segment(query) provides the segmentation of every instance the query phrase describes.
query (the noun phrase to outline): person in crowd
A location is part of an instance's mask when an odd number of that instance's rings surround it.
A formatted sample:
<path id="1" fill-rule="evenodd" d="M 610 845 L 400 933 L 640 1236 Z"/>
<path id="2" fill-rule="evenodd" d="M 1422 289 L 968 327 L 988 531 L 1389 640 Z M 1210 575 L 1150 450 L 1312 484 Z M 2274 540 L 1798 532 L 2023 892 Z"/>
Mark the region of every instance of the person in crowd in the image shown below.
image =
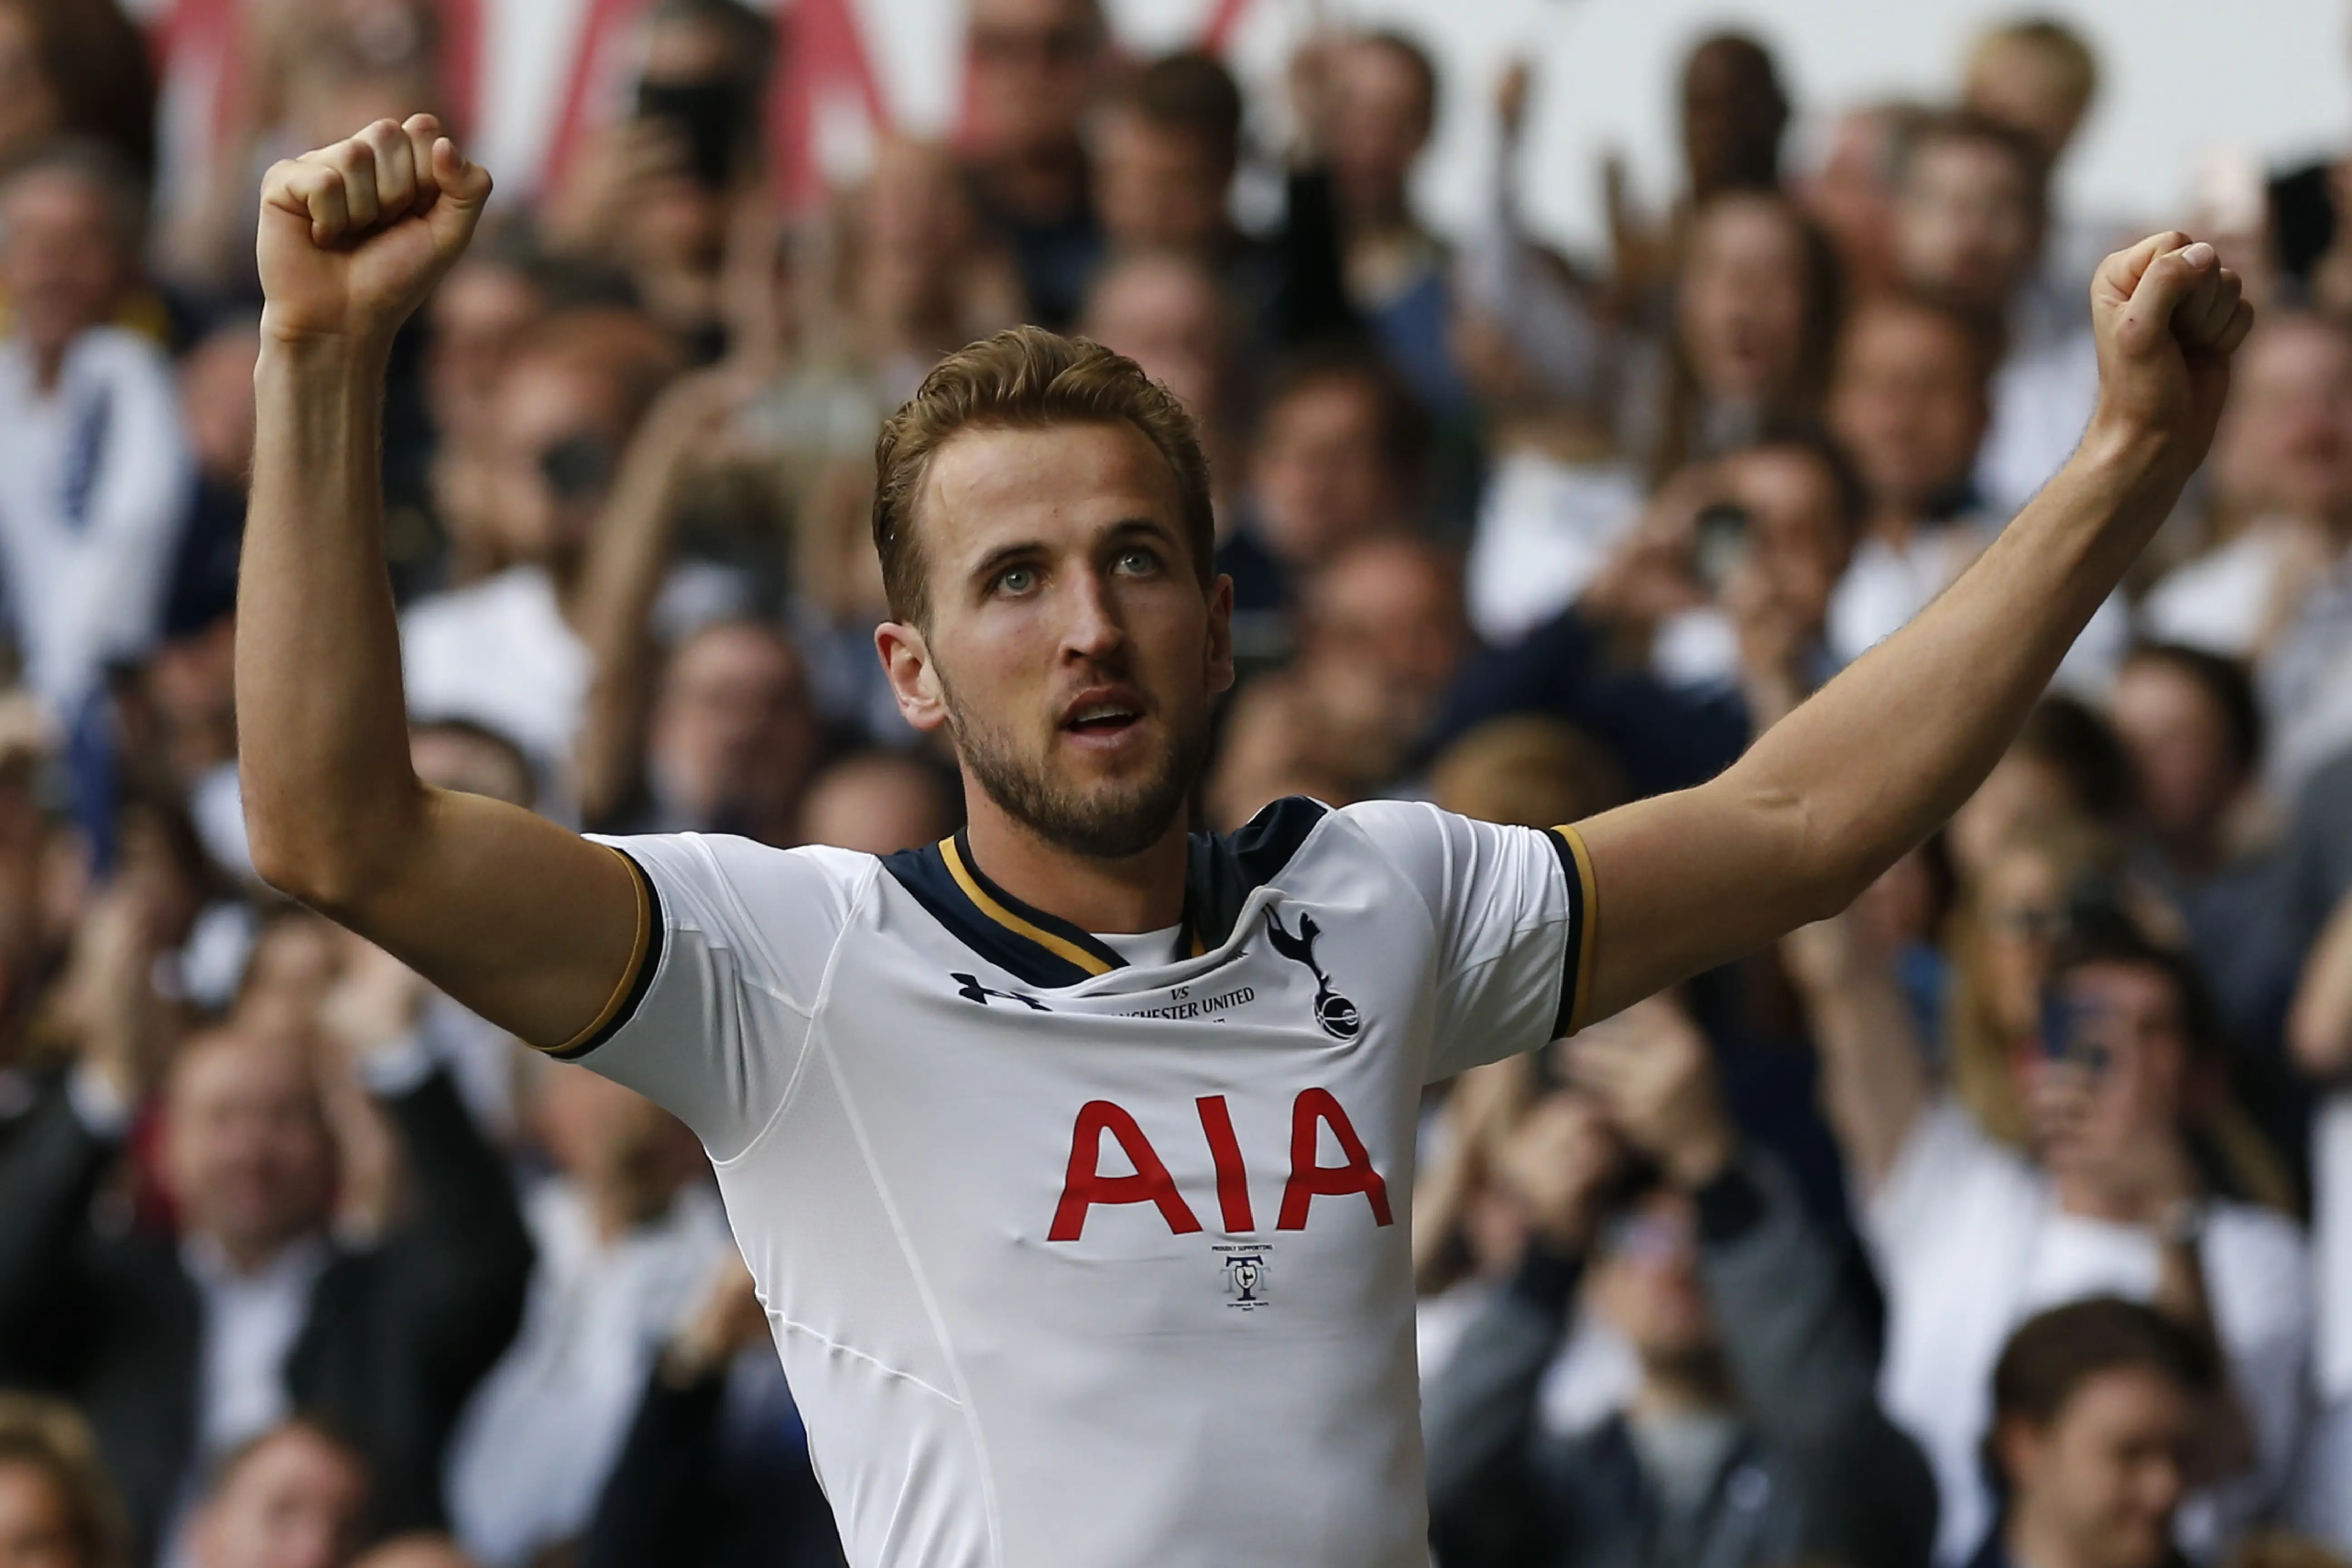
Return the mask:
<path id="1" fill-rule="evenodd" d="M 2067 25 L 2045 16 L 1996 25 L 1980 35 L 1970 48 L 1965 67 L 1960 100 L 1969 110 L 2032 139 L 2047 167 L 2054 168 L 2066 153 L 2097 96 L 2099 76 L 2096 59 L 2087 43 Z"/>
<path id="2" fill-rule="evenodd" d="M 2277 868 L 2263 819 L 2258 777 L 2264 749 L 2263 715 L 2248 670 L 2234 658 L 2178 645 L 2147 643 L 2127 658 L 2115 689 L 2111 718 L 2134 772 L 2134 831 L 2154 851 L 2139 863 L 2181 917 L 2189 944 L 2210 986 L 2225 1033 L 2243 1048 L 2235 1057 L 2236 1075 L 2271 1136 L 2287 1149 L 2300 1145 L 2304 1095 L 2279 1075 L 2276 1042 L 2303 950 L 2277 895 Z"/>
<path id="3" fill-rule="evenodd" d="M 2310 1160 L 2316 1322 L 2312 1429 L 2287 1513 L 2292 1522 L 2346 1551 L 2352 1551 L 2352 1495 L 2343 1483 L 2352 1461 L 2352 900 L 2338 902 L 2313 944 L 2294 996 L 2285 1032 L 2292 1062 L 2305 1079 L 2310 1096 Z"/>
<path id="4" fill-rule="evenodd" d="M 1403 32 L 1384 30 L 1312 38 L 1291 64 L 1293 94 L 1308 158 L 1327 163 L 1338 211 L 1346 295 L 1384 353 L 1429 411 L 1444 416 L 1465 406 L 1465 391 L 1448 347 L 1448 248 L 1413 209 L 1410 180 L 1434 128 L 1438 87 L 1436 68 L 1423 46 Z"/>
<path id="5" fill-rule="evenodd" d="M 551 316 L 516 353 L 495 395 L 488 514 L 496 520 L 499 570 L 488 577 L 418 599 L 403 616 L 404 677 L 411 711 L 421 719 L 469 718 L 523 743 L 546 783 L 567 780 L 570 754 L 586 720 L 598 649 L 635 634 L 626 615 L 643 585 L 616 580 L 619 555 L 641 559 L 649 527 L 640 516 L 633 528 L 598 527 L 634 432 L 678 363 L 667 338 L 640 316 L 603 307 Z M 643 453 L 661 501 L 683 437 Z M 656 504 L 654 529 L 667 517 L 667 508 Z M 693 435 L 700 422 L 680 419 Z"/>
<path id="6" fill-rule="evenodd" d="M 1244 822 L 1300 778 L 1333 778 L 1353 797 L 1367 798 L 1395 784 L 1472 645 L 1463 613 L 1458 565 L 1442 548 L 1405 534 L 1382 534 L 1346 546 L 1309 580 L 1302 607 L 1300 651 L 1286 669 L 1257 679 L 1235 700 L 1226 755 L 1208 787 L 1213 813 L 1222 820 Z"/>
<path id="7" fill-rule="evenodd" d="M 195 476 L 173 375 L 158 345 L 112 322 L 137 276 L 145 196 L 131 168 L 100 144 L 69 141 L 50 143 L 19 159 L 0 180 L 0 288 L 8 301 L 7 336 L 0 341 L 0 580 L 26 685 L 64 724 L 79 723 L 109 663 L 141 654 L 159 632 L 173 560 L 194 495 Z"/>
<path id="8" fill-rule="evenodd" d="M 348 1568 L 363 1541 L 373 1480 L 367 1458 L 356 1447 L 326 1426 L 299 1417 L 280 1422 L 251 1438 L 225 1458 L 190 1521 L 184 1556 L 188 1568 Z"/>
<path id="9" fill-rule="evenodd" d="M 1702 37 L 1684 58 L 1677 94 L 1685 184 L 1675 213 L 1662 230 L 1644 220 L 1628 198 L 1622 163 L 1613 153 L 1604 161 L 1602 174 L 1610 228 L 1615 290 L 1632 313 L 1646 318 L 1664 297 L 1687 237 L 1686 226 L 1693 211 L 1714 197 L 1734 192 L 1769 192 L 1779 186 L 1782 143 L 1791 109 L 1775 61 L 1762 44 L 1747 33 L 1723 32 Z"/>
<path id="10" fill-rule="evenodd" d="M 146 184 L 153 176 L 157 149 L 156 82 L 146 42 L 117 0 L 11 0 L 0 8 L 0 168 L 60 135 L 80 137 L 105 145 Z"/>
<path id="11" fill-rule="evenodd" d="M 1965 110 L 1930 116 L 1912 131 L 1898 155 L 1895 234 L 1901 282 L 1960 311 L 1990 342 L 2004 345 L 1989 384 L 1990 419 L 1973 476 L 1985 505 L 2004 521 L 2021 508 L 2070 454 L 2088 420 L 2096 391 L 2096 363 L 2085 315 L 2087 290 L 2042 291 L 2035 288 L 2049 225 L 2047 162 L 2039 144 L 2006 125 Z"/>
<path id="12" fill-rule="evenodd" d="M 1841 454 L 1814 437 L 1774 433 L 1759 446 L 1714 463 L 1696 465 L 1660 492 L 1577 603 L 1512 645 L 1471 659 L 1443 704 L 1431 738 L 1437 744 L 1491 717 L 1527 710 L 1555 715 L 1589 732 L 1616 755 L 1636 796 L 1710 778 L 1744 749 L 1756 723 L 1801 697 L 1834 668 L 1825 651 L 1828 606 L 1864 515 L 1864 492 Z"/>
<path id="13" fill-rule="evenodd" d="M 1429 440 L 1428 422 L 1409 388 L 1381 359 L 1354 348 L 1339 346 L 1303 353 L 1269 378 L 1247 467 L 1247 491 L 1237 525 L 1219 547 L 1216 568 L 1234 578 L 1235 655 L 1245 660 L 1276 660 L 1290 652 L 1293 614 L 1305 580 L 1350 543 L 1410 528 L 1416 519 Z"/>
<path id="14" fill-rule="evenodd" d="M 1983 1441 L 1983 1463 L 1998 1500 L 1998 1513 L 1968 1563 L 1976 1568 L 2180 1568 L 2186 1561 L 2175 1542 L 2177 1515 L 2198 1475 L 2202 1423 L 2222 1393 L 2210 1340 L 2155 1308 L 2114 1297 L 2097 1297 L 2051 1309 L 2021 1323 L 2003 1347 L 1991 1376 L 1990 1423 Z"/>
<path id="15" fill-rule="evenodd" d="M 1203 51 L 1181 51 L 1155 60 L 1108 98 L 1096 114 L 1093 141 L 1094 196 L 1109 260 L 1162 251 L 1196 258 L 1210 268 L 1248 329 L 1244 347 L 1251 361 L 1349 331 L 1357 324 L 1347 297 L 1330 176 L 1301 155 L 1288 174 L 1284 217 L 1277 231 L 1262 241 L 1244 234 L 1232 220 L 1229 195 L 1240 157 L 1244 107 L 1240 88 L 1223 64 Z"/>
<path id="16" fill-rule="evenodd" d="M 0 1394 L 0 1561 L 16 1568 L 126 1568 L 120 1500 L 100 1458 L 86 1424 L 68 1405 L 24 1394 Z"/>
<path id="17" fill-rule="evenodd" d="M 92 1216 L 92 1199 L 112 1168 L 159 1054 L 136 1018 L 111 1005 L 87 1010 L 83 1054 L 0 1163 L 0 1375 L 70 1396 L 84 1408 L 130 1509 L 136 1562 L 146 1563 L 170 1537 L 193 1482 L 289 1415 L 317 1415 L 348 1436 L 373 1471 L 372 1528 L 415 1527 L 439 1520 L 439 1458 L 462 1398 L 504 1348 L 520 1310 L 530 1251 L 505 1172 L 468 1120 L 447 1076 L 414 1040 L 395 1040 L 371 1053 L 362 1068 L 406 1151 L 415 1202 L 407 1216 L 369 1245 L 348 1246 L 327 1228 L 337 1197 L 337 1160 L 321 1100 L 318 1042 L 254 1020 L 217 1025 L 177 1047 L 161 1086 L 159 1171 L 177 1235 L 119 1234 Z M 113 975 L 100 996 L 136 997 L 156 949 L 134 929 L 107 947 Z"/>
<path id="18" fill-rule="evenodd" d="M 2245 660 L 2252 666 L 2271 738 L 2264 781 L 2282 798 L 2291 798 L 2324 762 L 2352 742 L 2352 696 L 2343 677 L 2352 667 L 2352 593 L 2346 588 L 2352 540 L 2352 332 L 2308 316 L 2273 317 L 2253 339 L 2218 434 L 2214 465 L 2221 487 L 2245 514 L 2233 536 L 2167 574 L 2149 591 L 2141 610 L 2150 636 Z"/>
<path id="19" fill-rule="evenodd" d="M 398 562 L 408 583 L 428 574 L 440 579 L 433 586 L 459 586 L 491 574 L 500 564 L 492 488 L 495 459 L 491 447 L 499 384 L 515 356 L 549 310 L 548 290 L 535 238 L 519 224 L 491 230 L 437 288 L 424 311 L 429 332 L 420 370 L 424 408 L 434 439 L 425 484 L 439 539 L 387 534 L 387 552 Z"/>
<path id="20" fill-rule="evenodd" d="M 579 1558 L 580 1568 L 634 1568 L 654 1561 L 684 1568 L 844 1568 L 840 1539 L 809 1460 L 806 1436 L 772 1354 L 770 1325 L 749 1272 L 731 1250 L 709 1273 L 692 1310 L 668 1338 L 651 1369 L 625 1445 L 607 1479 Z"/>
<path id="21" fill-rule="evenodd" d="M 1082 127 L 1101 86 L 1108 52 L 1106 28 L 1097 0 L 973 0 L 966 24 L 966 156 L 971 187 L 984 225 L 1003 237 L 1011 249 L 1034 321 L 1057 328 L 1075 319 L 1088 278 L 1100 258 L 1103 238 L 1092 203 L 1092 184 Z"/>
<path id="22" fill-rule="evenodd" d="M 2299 1443 L 2312 1332 L 2308 1257 L 2300 1229 L 2286 1215 L 2217 1193 L 2222 1173 L 2198 1131 L 2199 1109 L 2224 1091 L 2226 1070 L 2200 982 L 2189 962 L 2139 934 L 2111 894 L 2065 917 L 2065 938 L 2049 962 L 2034 1032 L 2004 1064 L 2027 1118 L 2027 1147 L 2006 1146 L 1936 1086 L 1884 954 L 1868 950 L 1850 917 L 1803 930 L 1782 944 L 1822 1058 L 1824 1105 L 1859 1194 L 1861 1223 L 1885 1290 L 1888 1314 L 1883 1389 L 1889 1413 L 1917 1438 L 1936 1467 L 1943 1505 L 1937 1559 L 1956 1563 L 1976 1548 L 1997 1514 L 1977 1464 L 1978 1442 L 1990 1422 L 1990 1373 L 2012 1329 L 2036 1310 L 2103 1292 L 2152 1300 L 2221 1347 L 2234 1395 L 2229 1435 L 2187 1528 L 2210 1547 L 2279 1497 Z"/>
<path id="23" fill-rule="evenodd" d="M 1848 289 L 1856 299 L 1867 299 L 1897 287 L 1894 209 L 1897 152 L 1930 111 L 1917 104 L 1898 100 L 1864 104 L 1841 112 L 1822 132 L 1816 156 L 1794 178 L 1791 188 L 1807 212 L 1830 237 L 1838 255 Z"/>
<path id="24" fill-rule="evenodd" d="M 1776 193 L 1735 190 L 1715 196 L 1693 211 L 1674 298 L 1673 334 L 1654 427 L 1627 431 L 1629 443 L 1646 453 L 1653 480 L 1662 480 L 1692 461 L 1726 454 L 1751 443 L 1768 428 L 1801 422 L 1817 415 L 1828 385 L 1843 299 L 1835 257 L 1827 240 L 1792 201 Z"/>
<path id="25" fill-rule="evenodd" d="M 1449 1564 L 1769 1563 L 1814 1559 L 1864 1565 L 1924 1565 L 1935 1533 L 1935 1484 L 1922 1456 L 1878 1409 L 1867 1298 L 1843 1262 L 1836 1237 L 1808 1216 L 1790 1179 L 1771 1157 L 1741 1142 L 1716 1087 L 1706 1040 L 1675 1001 L 1656 997 L 1563 1046 L 1568 1088 L 1549 1090 L 1523 1122 L 1510 1173 L 1532 1223 L 1525 1260 L 1465 1333 L 1423 1401 L 1434 1538 Z M 1568 1436 L 1544 1431 L 1538 1417 L 1538 1384 L 1580 1301 L 1630 1341 L 1639 1363 L 1639 1385 L 1620 1409 L 1592 1430 Z M 1652 1163 L 1662 1182 L 1628 1197 L 1627 1152 Z"/>
<path id="26" fill-rule="evenodd" d="M 775 53 L 770 20 L 738 0 L 660 0 L 646 8 L 630 115 L 604 130 L 574 165 L 550 214 L 549 238 L 565 254 L 612 263 L 622 271 L 646 314 L 686 345 L 698 363 L 717 360 L 728 345 L 724 282 L 728 248 L 742 207 L 762 184 L 760 125 L 768 67 Z"/>
<path id="27" fill-rule="evenodd" d="M 642 1097 L 568 1064 L 534 1062 L 537 1095 L 532 1120 L 554 1170 L 524 1201 L 537 1261 L 522 1322 L 509 1351 L 478 1387 L 450 1443 L 448 1501 L 457 1534 L 482 1568 L 523 1568 L 574 1541 L 585 1530 L 656 1353 L 694 1304 L 696 1289 L 730 1243 L 699 1146 L 681 1124 Z"/>
<path id="28" fill-rule="evenodd" d="M 1088 291 L 1078 326 L 1083 334 L 1136 361 L 1150 377 L 1169 385 L 1201 427 L 1220 521 L 1233 517 L 1231 459 L 1240 437 L 1235 428 L 1247 380 L 1237 338 L 1236 308 L 1210 265 L 1195 256 L 1164 250 L 1118 256 L 1105 264 Z"/>
<path id="29" fill-rule="evenodd" d="M 796 843 L 835 847 L 882 856 L 938 842 L 954 830 L 961 816 L 948 784 L 935 765 L 908 752 L 872 749 L 836 760 L 814 776 L 803 799 Z"/>
<path id="30" fill-rule="evenodd" d="M 730 831 L 785 847 L 794 843 L 803 795 L 819 759 L 821 737 L 801 657 L 783 630 L 763 621 L 729 618 L 711 621 L 686 637 L 662 664 L 643 746 L 642 796 L 633 814 L 657 830 Z"/>

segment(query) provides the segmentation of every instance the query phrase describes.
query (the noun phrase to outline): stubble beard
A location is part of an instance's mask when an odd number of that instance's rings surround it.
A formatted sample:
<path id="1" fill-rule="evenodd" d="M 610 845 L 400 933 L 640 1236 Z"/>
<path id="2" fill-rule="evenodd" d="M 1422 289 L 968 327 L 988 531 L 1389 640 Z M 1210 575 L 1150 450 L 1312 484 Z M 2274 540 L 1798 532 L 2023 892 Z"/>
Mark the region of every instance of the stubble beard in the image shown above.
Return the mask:
<path id="1" fill-rule="evenodd" d="M 1077 789 L 1054 777 L 1045 759 L 1024 755 L 1008 733 L 971 714 L 944 686 L 950 732 L 960 759 L 989 799 L 1049 846 L 1091 858 L 1121 859 L 1139 855 L 1159 842 L 1183 811 L 1206 766 L 1209 737 L 1206 723 L 1171 729 L 1160 768 L 1143 779 L 1107 781 Z"/>

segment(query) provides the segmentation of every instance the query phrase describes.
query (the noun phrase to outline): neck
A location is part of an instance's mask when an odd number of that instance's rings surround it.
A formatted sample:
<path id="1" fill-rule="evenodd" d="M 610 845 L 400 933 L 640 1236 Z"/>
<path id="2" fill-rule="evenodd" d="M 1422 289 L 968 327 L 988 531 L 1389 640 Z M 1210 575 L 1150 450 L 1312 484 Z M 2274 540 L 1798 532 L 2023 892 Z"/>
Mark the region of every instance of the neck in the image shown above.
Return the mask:
<path id="1" fill-rule="evenodd" d="M 60 343 L 53 345 L 44 344 L 33 348 L 32 360 L 37 389 L 46 395 L 55 393 L 61 378 L 68 345 Z"/>
<path id="2" fill-rule="evenodd" d="M 2034 1509 L 2021 1503 L 2012 1505 L 2002 1529 L 2003 1545 L 2011 1568 L 2095 1568 L 2092 1560 L 2078 1549 L 2071 1534 L 2038 1514 Z"/>
<path id="3" fill-rule="evenodd" d="M 1919 515 L 1916 509 L 1895 506 L 1875 508 L 1869 516 L 1865 532 L 1897 550 L 1908 544 L 1917 524 Z"/>
<path id="4" fill-rule="evenodd" d="M 278 1261 L 289 1248 L 312 1232 L 306 1230 L 288 1235 L 234 1237 L 215 1231 L 210 1237 L 232 1273 L 242 1278 L 249 1278 L 266 1271 Z"/>
<path id="5" fill-rule="evenodd" d="M 1041 223 L 1056 222 L 1073 214 L 1083 202 L 1087 168 L 1085 152 L 1076 142 L 1045 144 L 1007 153 L 992 161 L 982 176 L 995 203 L 1017 219 Z"/>
<path id="6" fill-rule="evenodd" d="M 1186 826 L 1180 815 L 1156 842 L 1138 855 L 1115 859 L 1086 856 L 1051 844 L 1003 811 L 975 781 L 966 777 L 966 793 L 971 804 L 967 837 L 975 860 L 987 877 L 1018 899 L 1095 933 L 1148 932 L 1178 923 L 1182 917 L 1187 862 Z"/>
<path id="7" fill-rule="evenodd" d="M 622 1172 L 594 1173 L 579 1182 L 593 1229 L 601 1244 L 608 1246 L 635 1227 L 657 1218 L 667 1210 L 675 1191 Z"/>
<path id="8" fill-rule="evenodd" d="M 1627 1408 L 1630 1416 L 1657 1418 L 1727 1409 L 1734 1404 L 1720 1358 L 1710 1355 L 1700 1355 L 1684 1359 L 1653 1361 L 1645 1364 L 1642 1382 Z"/>

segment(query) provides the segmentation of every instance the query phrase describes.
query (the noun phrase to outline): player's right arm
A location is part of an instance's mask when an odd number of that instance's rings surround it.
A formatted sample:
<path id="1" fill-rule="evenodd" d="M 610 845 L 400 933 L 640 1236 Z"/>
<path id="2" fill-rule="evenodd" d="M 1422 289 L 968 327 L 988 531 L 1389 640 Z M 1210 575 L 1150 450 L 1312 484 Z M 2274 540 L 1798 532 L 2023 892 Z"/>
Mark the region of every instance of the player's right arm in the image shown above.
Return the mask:
<path id="1" fill-rule="evenodd" d="M 396 625 L 383 551 L 379 446 L 384 375 L 393 336 L 466 247 L 490 190 L 488 173 L 464 160 L 429 115 L 381 122 L 348 141 L 272 168 L 263 189 L 257 255 L 265 298 L 254 470 L 241 567 L 235 658 L 242 789 L 254 865 L 265 879 L 394 953 L 467 1006 L 534 1045 L 558 1048 L 591 1032 L 626 985 L 646 942 L 650 908 L 635 875 L 623 858 L 529 812 L 485 798 L 427 788 L 411 767 Z"/>

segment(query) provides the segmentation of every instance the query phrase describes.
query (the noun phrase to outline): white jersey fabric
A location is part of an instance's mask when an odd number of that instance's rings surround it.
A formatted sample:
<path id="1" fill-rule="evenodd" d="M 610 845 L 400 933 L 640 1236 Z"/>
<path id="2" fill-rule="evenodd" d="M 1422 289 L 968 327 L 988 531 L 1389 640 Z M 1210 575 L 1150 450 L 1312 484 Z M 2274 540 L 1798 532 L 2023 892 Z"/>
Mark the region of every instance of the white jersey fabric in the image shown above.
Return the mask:
<path id="1" fill-rule="evenodd" d="M 1297 798 L 1276 804 L 1237 836 L 1193 838 L 1181 957 L 1144 966 L 990 883 L 961 838 L 887 858 L 694 835 L 609 840 L 640 868 L 653 900 L 646 952 L 614 1021 L 571 1056 L 665 1104 L 699 1133 L 714 1160 L 736 1237 L 755 1278 L 851 1562 L 864 1568 L 1188 1568 L 1276 1562 L 1292 1568 L 1426 1568 L 1408 1224 L 1417 1107 L 1423 1083 L 1549 1041 L 1571 1026 L 1591 943 L 1590 872 L 1575 834 L 1490 826 L 1408 802 L 1331 809 Z"/>

